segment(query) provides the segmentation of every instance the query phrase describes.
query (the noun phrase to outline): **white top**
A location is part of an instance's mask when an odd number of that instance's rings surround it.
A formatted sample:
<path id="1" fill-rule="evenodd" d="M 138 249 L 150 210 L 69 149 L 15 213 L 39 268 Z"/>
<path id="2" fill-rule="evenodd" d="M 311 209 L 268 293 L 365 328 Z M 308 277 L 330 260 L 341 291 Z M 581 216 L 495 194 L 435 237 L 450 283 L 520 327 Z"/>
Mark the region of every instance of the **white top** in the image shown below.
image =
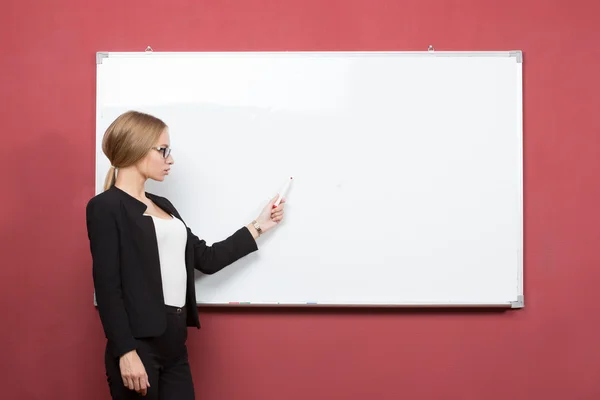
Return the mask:
<path id="1" fill-rule="evenodd" d="M 143 214 L 153 218 L 157 239 L 163 290 L 165 304 L 177 307 L 183 307 L 186 302 L 186 292 L 187 278 L 185 260 L 185 251 L 187 240 L 187 231 L 183 222 L 176 218 L 164 219 L 147 214 Z"/>

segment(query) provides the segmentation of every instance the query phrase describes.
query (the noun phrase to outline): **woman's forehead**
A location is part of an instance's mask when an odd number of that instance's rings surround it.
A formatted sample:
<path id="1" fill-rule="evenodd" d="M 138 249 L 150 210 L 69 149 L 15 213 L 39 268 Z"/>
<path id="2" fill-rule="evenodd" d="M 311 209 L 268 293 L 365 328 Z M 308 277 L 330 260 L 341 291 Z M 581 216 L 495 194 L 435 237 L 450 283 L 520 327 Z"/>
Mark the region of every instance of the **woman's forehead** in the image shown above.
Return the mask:
<path id="1" fill-rule="evenodd" d="M 166 146 L 170 145 L 170 137 L 168 129 L 165 129 L 161 134 L 158 139 L 158 145 L 162 145 Z"/>

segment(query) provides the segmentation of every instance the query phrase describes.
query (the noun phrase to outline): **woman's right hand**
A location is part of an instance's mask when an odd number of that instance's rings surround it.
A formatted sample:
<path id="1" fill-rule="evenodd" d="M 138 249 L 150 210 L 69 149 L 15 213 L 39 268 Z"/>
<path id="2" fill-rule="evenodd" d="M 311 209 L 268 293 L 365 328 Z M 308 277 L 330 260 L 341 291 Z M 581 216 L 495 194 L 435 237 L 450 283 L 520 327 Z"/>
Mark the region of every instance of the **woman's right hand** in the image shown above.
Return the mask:
<path id="1" fill-rule="evenodd" d="M 148 376 L 141 360 L 135 349 L 123 355 L 120 359 L 120 370 L 124 385 L 131 390 L 134 390 L 144 396 L 146 395 L 147 390 L 150 386 Z"/>

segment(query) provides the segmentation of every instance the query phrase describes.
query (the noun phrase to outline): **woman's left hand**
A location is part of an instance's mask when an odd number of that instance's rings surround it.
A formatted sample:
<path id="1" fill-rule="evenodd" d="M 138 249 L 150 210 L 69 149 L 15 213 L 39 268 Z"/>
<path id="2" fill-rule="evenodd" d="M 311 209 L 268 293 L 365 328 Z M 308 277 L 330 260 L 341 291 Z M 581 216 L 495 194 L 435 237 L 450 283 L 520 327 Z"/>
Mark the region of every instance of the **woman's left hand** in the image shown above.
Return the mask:
<path id="1" fill-rule="evenodd" d="M 260 226 L 263 233 L 265 233 L 273 228 L 283 220 L 285 202 L 285 198 L 282 199 L 277 208 L 273 208 L 275 202 L 277 201 L 278 195 L 270 200 L 268 204 L 264 207 L 259 216 L 256 220 Z"/>

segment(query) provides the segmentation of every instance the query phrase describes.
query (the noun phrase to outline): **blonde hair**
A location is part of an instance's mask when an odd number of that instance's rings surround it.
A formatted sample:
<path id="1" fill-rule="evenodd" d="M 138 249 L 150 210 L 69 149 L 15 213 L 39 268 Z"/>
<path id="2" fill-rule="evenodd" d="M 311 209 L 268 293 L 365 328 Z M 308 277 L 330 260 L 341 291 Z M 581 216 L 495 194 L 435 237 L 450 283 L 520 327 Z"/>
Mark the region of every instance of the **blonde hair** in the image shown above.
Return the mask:
<path id="1" fill-rule="evenodd" d="M 116 178 L 116 169 L 121 168 L 125 168 L 134 165 L 144 158 L 151 148 L 155 145 L 163 131 L 167 128 L 167 125 L 160 119 L 148 114 L 136 111 L 129 111 L 124 113 L 114 120 L 107 129 L 103 137 L 102 144 L 102 150 L 110 162 L 111 166 L 106 176 L 103 190 L 107 190 L 115 184 Z"/>

